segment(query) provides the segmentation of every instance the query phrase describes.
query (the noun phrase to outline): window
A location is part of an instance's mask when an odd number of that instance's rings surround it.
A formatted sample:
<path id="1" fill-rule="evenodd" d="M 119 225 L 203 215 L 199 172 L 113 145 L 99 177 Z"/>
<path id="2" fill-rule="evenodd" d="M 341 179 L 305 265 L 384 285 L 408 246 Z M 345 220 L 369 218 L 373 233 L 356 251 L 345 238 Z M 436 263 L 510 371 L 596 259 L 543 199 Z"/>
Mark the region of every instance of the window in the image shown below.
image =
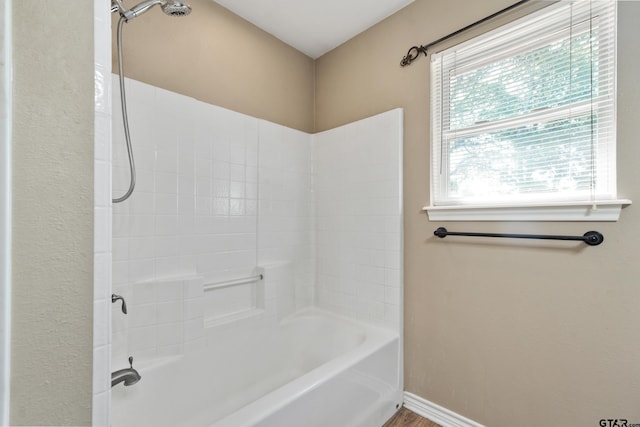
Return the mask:
<path id="1" fill-rule="evenodd" d="M 426 208 L 431 219 L 570 220 L 614 220 L 618 218 L 601 216 L 621 207 L 616 194 L 615 141 L 615 1 L 561 1 L 491 32 L 431 56 L 431 206 Z M 577 215 L 567 215 L 569 205 L 577 208 Z"/>

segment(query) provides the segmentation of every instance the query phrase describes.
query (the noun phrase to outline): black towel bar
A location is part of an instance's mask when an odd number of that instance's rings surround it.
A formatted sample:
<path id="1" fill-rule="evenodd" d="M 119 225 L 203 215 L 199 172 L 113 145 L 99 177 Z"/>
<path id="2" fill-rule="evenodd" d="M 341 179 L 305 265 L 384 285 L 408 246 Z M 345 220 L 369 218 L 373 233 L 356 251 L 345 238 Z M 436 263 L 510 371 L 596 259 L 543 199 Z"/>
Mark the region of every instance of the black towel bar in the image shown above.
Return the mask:
<path id="1" fill-rule="evenodd" d="M 582 241 L 591 246 L 595 246 L 601 244 L 605 237 L 600 233 L 596 231 L 588 231 L 582 236 L 545 235 L 525 234 L 488 233 L 464 232 L 449 232 L 445 227 L 441 227 L 434 231 L 434 235 L 441 238 L 448 236 L 461 236 L 484 237 L 516 238 L 529 239 L 563 240 L 570 241 Z"/>

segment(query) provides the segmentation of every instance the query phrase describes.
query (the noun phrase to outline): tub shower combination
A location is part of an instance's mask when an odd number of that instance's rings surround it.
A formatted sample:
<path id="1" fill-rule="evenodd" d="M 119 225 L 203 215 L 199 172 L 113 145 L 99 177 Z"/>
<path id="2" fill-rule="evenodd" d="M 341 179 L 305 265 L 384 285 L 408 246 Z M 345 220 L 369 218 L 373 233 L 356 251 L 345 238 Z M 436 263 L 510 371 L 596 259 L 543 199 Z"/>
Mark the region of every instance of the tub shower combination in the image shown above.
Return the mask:
<path id="1" fill-rule="evenodd" d="M 132 141 L 136 157 L 136 187 L 126 201 L 113 205 L 113 256 L 112 367 L 118 381 L 112 388 L 111 426 L 173 426 L 192 427 L 381 426 L 402 403 L 402 116 L 399 109 L 314 135 L 243 115 L 136 81 L 126 79 L 131 136 L 126 136 L 119 110 L 113 113 L 113 193 L 126 194 L 131 186 L 127 140 Z"/>
<path id="2" fill-rule="evenodd" d="M 395 406 L 403 400 L 399 388 L 399 346 L 397 333 L 349 320 L 317 309 L 307 309 L 281 321 L 277 327 L 257 327 L 242 334 L 227 334 L 201 351 L 160 361 L 141 369 L 143 379 L 133 387 L 115 387 L 112 391 L 114 408 L 112 426 L 182 426 L 186 427 L 293 426 L 325 427 L 330 426 L 380 426 L 395 410 Z"/>

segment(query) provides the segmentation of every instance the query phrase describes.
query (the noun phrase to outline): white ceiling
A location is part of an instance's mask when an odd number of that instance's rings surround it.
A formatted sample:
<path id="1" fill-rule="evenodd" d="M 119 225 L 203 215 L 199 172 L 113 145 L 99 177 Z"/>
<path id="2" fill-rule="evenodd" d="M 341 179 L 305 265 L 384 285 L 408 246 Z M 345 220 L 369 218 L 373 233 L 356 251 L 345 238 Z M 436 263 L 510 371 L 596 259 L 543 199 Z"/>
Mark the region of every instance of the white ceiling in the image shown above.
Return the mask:
<path id="1" fill-rule="evenodd" d="M 314 59 L 331 50 L 409 4 L 415 0 L 214 0 L 216 2 Z"/>

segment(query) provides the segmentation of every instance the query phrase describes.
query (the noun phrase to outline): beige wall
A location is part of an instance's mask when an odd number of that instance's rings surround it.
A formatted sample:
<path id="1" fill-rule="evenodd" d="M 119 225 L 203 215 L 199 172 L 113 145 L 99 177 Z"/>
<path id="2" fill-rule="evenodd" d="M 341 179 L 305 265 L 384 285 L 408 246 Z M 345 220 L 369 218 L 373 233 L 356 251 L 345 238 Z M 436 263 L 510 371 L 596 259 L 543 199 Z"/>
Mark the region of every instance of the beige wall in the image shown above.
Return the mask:
<path id="1" fill-rule="evenodd" d="M 89 425 L 91 420 L 92 377 L 93 243 L 93 2 L 85 0 L 66 0 L 62 3 L 38 0 L 19 0 L 13 7 L 13 161 L 13 216 L 11 392 L 10 421 L 12 425 Z"/>
<path id="2" fill-rule="evenodd" d="M 126 24 L 123 30 L 124 61 L 125 76 L 198 99 L 203 101 L 304 131 L 313 131 L 314 77 L 314 64 L 312 59 L 261 30 L 210 0 L 188 0 L 194 11 L 189 16 L 181 18 L 167 17 L 158 6 Z M 113 71 L 117 73 L 115 34 L 117 26 L 117 16 L 113 13 Z M 114 90 L 114 102 L 118 92 Z M 126 2 L 130 6 L 135 2 Z"/>
<path id="3" fill-rule="evenodd" d="M 424 57 L 405 69 L 398 64 L 410 46 L 429 42 L 509 5 L 513 0 L 417 0 L 413 4 L 364 33 L 317 60 L 317 132 L 396 107 L 405 107 L 404 191 L 405 225 L 405 389 L 491 427 L 560 425 L 569 426 L 596 426 L 601 418 L 627 418 L 631 422 L 640 422 L 640 322 L 636 319 L 640 294 L 640 241 L 640 209 L 634 205 L 624 210 L 617 223 L 430 223 L 421 209 L 429 200 L 429 60 Z M 640 36 L 640 2 L 620 2 L 618 143 L 619 195 L 640 201 L 640 147 L 637 143 L 636 123 L 640 114 L 640 58 L 637 53 L 637 41 Z M 604 232 L 605 244 L 592 248 L 579 244 L 434 238 L 432 232 L 441 225 L 454 230 L 578 234 L 594 229 Z"/>

